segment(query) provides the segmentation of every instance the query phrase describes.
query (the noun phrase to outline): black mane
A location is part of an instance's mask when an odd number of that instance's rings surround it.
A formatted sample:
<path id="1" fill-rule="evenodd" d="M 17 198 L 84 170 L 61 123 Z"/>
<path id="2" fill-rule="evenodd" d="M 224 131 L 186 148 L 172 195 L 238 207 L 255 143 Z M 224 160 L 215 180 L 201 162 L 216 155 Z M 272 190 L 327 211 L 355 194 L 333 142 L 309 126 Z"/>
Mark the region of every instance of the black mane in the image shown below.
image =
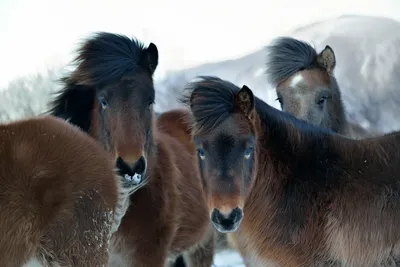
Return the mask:
<path id="1" fill-rule="evenodd" d="M 280 37 L 273 40 L 270 45 L 266 47 L 267 56 L 266 59 L 266 72 L 268 81 L 274 86 L 276 86 L 281 82 L 288 78 L 300 70 L 317 67 L 316 62 L 317 52 L 309 43 L 289 37 Z"/>
<path id="2" fill-rule="evenodd" d="M 207 76 L 200 76 L 200 81 L 190 82 L 184 90 L 189 92 L 180 101 L 190 108 L 195 120 L 196 132 L 205 134 L 210 132 L 234 112 L 234 104 L 235 96 L 241 88 L 230 82 L 217 77 Z M 273 125 L 272 129 L 276 130 L 287 124 L 291 124 L 301 131 L 305 131 L 312 135 L 321 133 L 328 134 L 336 134 L 332 131 L 324 128 L 320 128 L 300 120 L 295 117 L 291 114 L 275 109 L 257 97 L 255 97 L 255 107 L 258 114 L 263 121 Z"/>
<path id="3" fill-rule="evenodd" d="M 76 77 L 78 83 L 83 83 L 95 86 L 100 86 L 103 84 L 112 82 L 114 80 L 119 79 L 126 73 L 134 71 L 138 67 L 143 53 L 146 49 L 145 45 L 141 42 L 135 39 L 123 35 L 104 32 L 97 32 L 83 42 L 81 46 L 77 51 L 78 56 L 72 61 L 78 66 L 75 72 Z"/>
<path id="4" fill-rule="evenodd" d="M 195 119 L 196 123 L 196 131 L 206 133 L 212 131 L 212 129 L 225 120 L 234 110 L 234 102 L 235 94 L 241 89 L 232 83 L 213 76 L 199 76 L 200 81 L 191 82 L 187 84 L 184 90 L 188 92 L 181 100 L 181 102 L 190 108 Z M 195 95 L 201 95 L 201 97 L 192 97 Z"/>
<path id="5" fill-rule="evenodd" d="M 96 89 L 119 79 L 127 73 L 133 72 L 140 67 L 143 54 L 146 50 L 144 44 L 137 40 L 129 38 L 123 35 L 104 32 L 97 32 L 83 42 L 77 52 L 78 56 L 74 59 L 72 63 L 77 65 L 76 69 L 68 75 L 60 79 L 63 89 L 56 93 L 57 97 L 50 104 L 50 108 L 48 112 L 52 115 L 63 118 L 80 127 L 87 132 L 90 126 L 91 115 Z"/>

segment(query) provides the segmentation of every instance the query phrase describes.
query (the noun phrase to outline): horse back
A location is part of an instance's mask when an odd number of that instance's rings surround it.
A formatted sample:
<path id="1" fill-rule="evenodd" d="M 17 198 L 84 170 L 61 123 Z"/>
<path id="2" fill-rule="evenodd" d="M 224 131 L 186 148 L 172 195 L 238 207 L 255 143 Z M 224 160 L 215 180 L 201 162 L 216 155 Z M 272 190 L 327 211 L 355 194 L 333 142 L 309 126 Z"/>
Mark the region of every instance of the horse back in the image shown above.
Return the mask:
<path id="1" fill-rule="evenodd" d="M 183 147 L 185 147 L 192 155 L 196 149 L 192 137 L 191 133 L 190 120 L 190 113 L 188 110 L 180 109 L 174 109 L 160 114 L 157 120 L 157 127 L 160 132 L 163 132 L 173 137 L 180 142 Z"/>
<path id="2" fill-rule="evenodd" d="M 20 121 L 0 126 L 0 204 L 0 212 L 3 216 L 0 221 L 0 266 L 21 266 L 28 261 L 37 261 L 62 265 L 83 266 L 99 266 L 107 261 L 107 241 L 109 237 L 112 215 L 117 199 L 117 185 L 112 163 L 107 155 L 95 141 L 83 132 L 59 119 L 48 116 Z"/>

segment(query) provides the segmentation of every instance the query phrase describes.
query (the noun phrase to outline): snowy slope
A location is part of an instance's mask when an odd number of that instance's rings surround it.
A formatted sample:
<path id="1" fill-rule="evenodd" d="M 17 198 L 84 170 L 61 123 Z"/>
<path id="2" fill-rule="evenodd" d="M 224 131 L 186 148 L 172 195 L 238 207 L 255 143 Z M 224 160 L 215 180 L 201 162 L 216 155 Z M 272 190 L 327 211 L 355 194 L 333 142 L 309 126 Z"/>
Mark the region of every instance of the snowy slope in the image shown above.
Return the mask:
<path id="1" fill-rule="evenodd" d="M 390 131 L 400 129 L 400 121 L 398 117 L 400 109 L 400 23 L 390 19 L 365 16 L 342 16 L 334 19 L 318 22 L 297 29 L 289 33 L 281 33 L 311 42 L 319 51 L 329 44 L 335 51 L 337 62 L 335 74 L 341 87 L 344 102 L 348 112 L 349 119 L 376 130 Z M 176 96 L 180 93 L 179 88 L 187 81 L 198 75 L 215 75 L 232 81 L 240 86 L 246 84 L 255 91 L 258 96 L 270 104 L 278 108 L 275 91 L 267 84 L 264 72 L 265 52 L 263 48 L 253 53 L 237 59 L 207 64 L 169 74 L 167 78 L 157 83 L 157 90 L 166 95 L 157 99 L 157 108 L 161 111 L 180 105 L 176 102 Z M 177 88 L 171 93 L 171 85 Z"/>

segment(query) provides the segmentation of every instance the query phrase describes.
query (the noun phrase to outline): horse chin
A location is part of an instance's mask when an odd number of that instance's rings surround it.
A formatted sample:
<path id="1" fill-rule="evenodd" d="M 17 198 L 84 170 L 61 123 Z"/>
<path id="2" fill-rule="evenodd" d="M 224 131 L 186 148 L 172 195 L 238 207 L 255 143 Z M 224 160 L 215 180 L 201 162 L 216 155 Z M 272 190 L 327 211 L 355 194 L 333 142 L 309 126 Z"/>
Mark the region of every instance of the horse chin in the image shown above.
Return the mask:
<path id="1" fill-rule="evenodd" d="M 222 233 L 226 233 L 235 232 L 239 227 L 241 223 L 241 220 L 233 224 L 222 224 L 216 223 L 212 221 L 212 223 L 214 227 L 218 232 Z"/>

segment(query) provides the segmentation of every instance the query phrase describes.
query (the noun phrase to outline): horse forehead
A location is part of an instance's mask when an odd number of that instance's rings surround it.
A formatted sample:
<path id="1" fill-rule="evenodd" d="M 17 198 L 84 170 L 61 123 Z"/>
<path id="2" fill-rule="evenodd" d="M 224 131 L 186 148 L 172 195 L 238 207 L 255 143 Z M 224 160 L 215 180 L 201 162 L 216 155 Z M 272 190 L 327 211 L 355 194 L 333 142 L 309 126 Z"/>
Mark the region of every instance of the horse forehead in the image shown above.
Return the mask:
<path id="1" fill-rule="evenodd" d="M 293 89 L 294 88 L 295 88 L 301 83 L 307 83 L 307 81 L 305 81 L 305 78 L 301 72 L 297 72 L 294 76 L 290 78 L 290 82 L 289 87 Z"/>
<path id="2" fill-rule="evenodd" d="M 116 90 L 119 90 L 121 95 L 126 98 L 133 97 L 137 97 L 140 95 L 145 97 L 149 96 L 154 93 L 154 88 L 152 79 L 144 73 L 140 72 L 136 73 L 129 74 L 124 76 L 116 86 Z"/>
<path id="3" fill-rule="evenodd" d="M 250 123 L 249 123 L 247 118 L 241 114 L 236 113 L 229 116 L 226 120 L 222 122 L 218 132 L 219 132 L 219 134 L 234 136 L 233 137 L 245 134 L 246 135 L 250 133 L 251 133 L 251 128 Z"/>
<path id="4" fill-rule="evenodd" d="M 300 71 L 296 73 L 277 87 L 278 90 L 297 95 L 303 95 L 308 93 L 312 93 L 316 92 L 319 88 L 324 87 L 329 87 L 330 81 L 329 76 L 322 71 L 318 69 L 312 69 Z"/>

